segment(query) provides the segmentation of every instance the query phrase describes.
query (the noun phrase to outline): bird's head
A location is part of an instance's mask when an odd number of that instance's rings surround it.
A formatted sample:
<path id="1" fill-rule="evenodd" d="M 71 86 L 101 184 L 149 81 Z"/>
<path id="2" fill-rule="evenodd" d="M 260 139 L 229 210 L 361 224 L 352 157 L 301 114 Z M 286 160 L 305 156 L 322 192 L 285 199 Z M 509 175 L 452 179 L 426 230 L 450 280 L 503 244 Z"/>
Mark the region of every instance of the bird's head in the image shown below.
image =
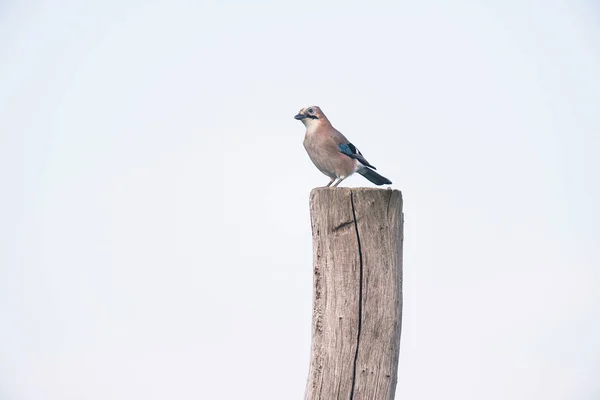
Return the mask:
<path id="1" fill-rule="evenodd" d="M 322 123 L 328 123 L 327 118 L 318 106 L 308 106 L 301 109 L 297 115 L 294 118 L 301 121 L 307 128 L 318 125 Z"/>

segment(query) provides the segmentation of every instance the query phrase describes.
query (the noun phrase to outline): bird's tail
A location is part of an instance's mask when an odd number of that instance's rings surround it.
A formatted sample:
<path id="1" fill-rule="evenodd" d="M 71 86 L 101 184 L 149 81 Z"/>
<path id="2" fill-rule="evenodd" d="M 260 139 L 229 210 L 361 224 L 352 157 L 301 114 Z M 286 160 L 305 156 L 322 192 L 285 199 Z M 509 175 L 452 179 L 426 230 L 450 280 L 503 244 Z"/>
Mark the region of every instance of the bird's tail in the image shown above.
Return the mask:
<path id="1" fill-rule="evenodd" d="M 367 167 L 365 167 L 357 171 L 359 173 L 365 177 L 367 179 L 373 183 L 377 185 L 389 184 L 393 183 L 390 180 L 384 177 L 373 170 Z"/>

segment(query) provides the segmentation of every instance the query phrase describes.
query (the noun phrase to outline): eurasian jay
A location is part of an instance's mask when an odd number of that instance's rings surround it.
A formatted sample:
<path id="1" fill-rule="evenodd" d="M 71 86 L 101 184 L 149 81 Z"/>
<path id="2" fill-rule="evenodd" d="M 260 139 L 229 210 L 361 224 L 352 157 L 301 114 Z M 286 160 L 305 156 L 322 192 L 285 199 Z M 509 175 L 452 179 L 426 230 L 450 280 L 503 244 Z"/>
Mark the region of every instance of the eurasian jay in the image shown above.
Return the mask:
<path id="1" fill-rule="evenodd" d="M 375 172 L 376 168 L 367 161 L 356 147 L 346 139 L 344 135 L 335 129 L 325 115 L 317 105 L 302 108 L 294 118 L 301 121 L 307 127 L 303 144 L 311 160 L 320 171 L 331 179 L 325 187 L 336 186 L 353 173 L 357 172 L 376 185 L 391 184 L 391 181 Z"/>

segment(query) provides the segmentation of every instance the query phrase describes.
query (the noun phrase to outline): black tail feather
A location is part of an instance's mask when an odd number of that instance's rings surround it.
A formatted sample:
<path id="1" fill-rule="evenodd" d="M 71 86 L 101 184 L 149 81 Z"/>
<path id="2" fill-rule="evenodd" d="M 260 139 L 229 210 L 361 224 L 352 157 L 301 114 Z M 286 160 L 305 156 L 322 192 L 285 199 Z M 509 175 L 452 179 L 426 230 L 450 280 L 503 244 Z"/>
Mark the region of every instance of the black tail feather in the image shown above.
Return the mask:
<path id="1" fill-rule="evenodd" d="M 367 167 L 366 167 L 356 171 L 365 177 L 367 179 L 376 185 L 391 184 L 393 183 L 388 179 L 379 174 L 371 169 Z"/>

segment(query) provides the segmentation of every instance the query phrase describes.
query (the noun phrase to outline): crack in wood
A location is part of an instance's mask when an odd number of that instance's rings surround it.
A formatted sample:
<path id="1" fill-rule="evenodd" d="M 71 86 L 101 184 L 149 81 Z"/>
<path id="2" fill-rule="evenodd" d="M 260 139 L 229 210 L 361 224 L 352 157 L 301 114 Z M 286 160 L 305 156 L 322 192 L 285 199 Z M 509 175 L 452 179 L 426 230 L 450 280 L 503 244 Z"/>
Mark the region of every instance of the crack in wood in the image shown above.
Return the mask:
<path id="1" fill-rule="evenodd" d="M 363 286 L 363 264 L 362 251 L 355 209 L 353 193 L 351 189 L 350 194 L 351 205 L 354 225 L 356 233 L 358 247 L 359 265 L 359 287 L 358 310 L 357 337 L 356 348 L 353 365 L 352 383 L 350 395 L 350 400 L 354 400 L 354 395 L 356 379 L 358 357 L 362 323 L 362 308 Z"/>
<path id="2" fill-rule="evenodd" d="M 344 222 L 340 224 L 332 229 L 332 232 L 337 232 L 342 229 L 354 224 L 356 222 L 353 220 L 345 222 Z"/>

